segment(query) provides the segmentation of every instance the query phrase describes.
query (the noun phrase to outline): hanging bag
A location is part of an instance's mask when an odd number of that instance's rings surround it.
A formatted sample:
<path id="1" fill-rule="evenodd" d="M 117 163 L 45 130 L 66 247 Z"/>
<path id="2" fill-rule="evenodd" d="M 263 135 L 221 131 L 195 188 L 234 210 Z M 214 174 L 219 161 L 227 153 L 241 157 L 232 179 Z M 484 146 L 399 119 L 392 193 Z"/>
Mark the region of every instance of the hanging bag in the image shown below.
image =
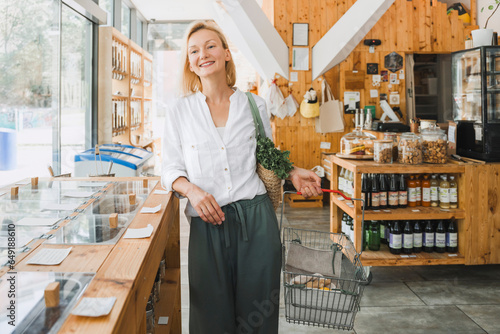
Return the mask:
<path id="1" fill-rule="evenodd" d="M 344 121 L 342 103 L 334 99 L 331 89 L 326 80 L 322 80 L 322 104 L 319 108 L 319 116 L 316 120 L 316 133 L 343 132 L 345 125 Z"/>
<path id="2" fill-rule="evenodd" d="M 259 162 L 257 162 L 257 173 L 264 184 L 272 203 L 275 210 L 278 208 L 281 196 L 281 179 L 276 175 L 274 171 L 267 169 Z M 257 144 L 259 146 L 259 138 L 265 138 L 266 136 L 263 125 L 258 108 L 255 102 L 251 93 L 247 92 L 247 96 L 249 101 L 256 130 Z"/>
<path id="3" fill-rule="evenodd" d="M 313 96 L 311 101 L 307 99 L 309 98 L 304 98 L 301 103 L 300 106 L 300 112 L 303 117 L 307 118 L 311 118 L 318 117 L 320 113 L 319 110 L 319 102 L 317 98 L 318 97 Z M 308 96 L 307 94 L 308 94 L 312 92 L 315 96 L 317 94 L 316 93 L 313 88 L 310 88 L 308 93 L 304 96 Z"/>

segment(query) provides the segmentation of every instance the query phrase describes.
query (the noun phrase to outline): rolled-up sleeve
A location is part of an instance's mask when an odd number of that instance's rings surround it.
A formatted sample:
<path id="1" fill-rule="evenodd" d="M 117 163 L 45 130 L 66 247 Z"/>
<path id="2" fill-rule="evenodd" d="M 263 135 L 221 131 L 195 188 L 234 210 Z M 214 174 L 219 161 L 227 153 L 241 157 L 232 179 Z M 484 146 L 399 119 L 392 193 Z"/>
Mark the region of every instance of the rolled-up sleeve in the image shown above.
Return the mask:
<path id="1" fill-rule="evenodd" d="M 173 182 L 180 177 L 188 177 L 186 170 L 184 158 L 181 141 L 180 142 L 179 126 L 175 112 L 176 108 L 169 107 L 166 112 L 164 131 L 162 141 L 162 171 L 161 176 L 162 186 L 168 191 L 174 191 L 172 187 Z"/>

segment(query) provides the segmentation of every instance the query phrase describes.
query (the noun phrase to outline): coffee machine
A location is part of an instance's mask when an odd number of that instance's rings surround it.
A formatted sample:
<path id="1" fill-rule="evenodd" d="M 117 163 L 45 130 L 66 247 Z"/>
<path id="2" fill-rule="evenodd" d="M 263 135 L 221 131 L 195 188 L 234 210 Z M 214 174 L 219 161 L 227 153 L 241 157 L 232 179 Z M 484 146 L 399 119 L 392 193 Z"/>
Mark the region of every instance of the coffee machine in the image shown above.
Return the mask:
<path id="1" fill-rule="evenodd" d="M 482 46 L 452 53 L 452 81 L 453 115 L 454 120 L 457 124 L 456 132 L 457 144 L 457 155 L 491 162 L 500 161 L 500 46 Z"/>

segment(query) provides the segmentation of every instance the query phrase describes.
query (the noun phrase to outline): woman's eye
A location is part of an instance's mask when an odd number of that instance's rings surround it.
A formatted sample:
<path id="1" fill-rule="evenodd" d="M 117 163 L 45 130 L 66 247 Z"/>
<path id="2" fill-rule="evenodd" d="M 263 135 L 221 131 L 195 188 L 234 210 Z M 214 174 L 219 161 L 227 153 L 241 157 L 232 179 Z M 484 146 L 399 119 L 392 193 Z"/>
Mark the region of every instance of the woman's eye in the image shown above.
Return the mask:
<path id="1" fill-rule="evenodd" d="M 210 49 L 216 47 L 214 46 L 216 45 L 211 45 L 207 47 Z"/>
<path id="2" fill-rule="evenodd" d="M 191 51 L 191 54 L 195 54 L 197 51 L 198 50 L 195 50 Z"/>

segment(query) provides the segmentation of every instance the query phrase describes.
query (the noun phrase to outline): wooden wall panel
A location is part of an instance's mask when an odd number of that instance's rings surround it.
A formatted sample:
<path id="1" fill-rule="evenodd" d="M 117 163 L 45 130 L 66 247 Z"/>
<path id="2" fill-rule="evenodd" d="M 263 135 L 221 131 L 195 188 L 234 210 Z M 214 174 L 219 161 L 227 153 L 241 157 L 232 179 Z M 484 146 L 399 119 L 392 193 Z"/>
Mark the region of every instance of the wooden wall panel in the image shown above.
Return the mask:
<path id="1" fill-rule="evenodd" d="M 366 71 L 366 64 L 372 62 L 379 63 L 379 72 L 384 69 L 384 57 L 391 52 L 396 51 L 404 58 L 407 53 L 448 53 L 464 48 L 464 39 L 474 26 L 465 27 L 455 10 L 449 17 L 446 12 L 447 4 L 436 1 L 424 0 L 397 0 L 393 4 L 366 36 L 366 38 L 380 39 L 382 43 L 373 54 L 369 54 L 369 48 L 360 43 L 347 59 L 329 71 L 324 76 L 332 88 L 335 98 L 343 101 L 345 71 L 359 70 Z M 293 23 L 309 23 L 309 47 L 310 51 L 321 38 L 357 0 L 264 0 L 263 7 L 268 16 L 272 16 L 276 29 L 289 47 L 290 59 L 292 59 L 292 46 Z M 276 143 L 283 149 L 291 150 L 291 160 L 299 166 L 309 168 L 320 165 L 320 152 L 338 152 L 339 142 L 344 133 L 316 134 L 314 119 L 305 119 L 297 112 L 294 117 L 288 117 L 283 120 L 275 118 L 273 122 Z M 310 71 L 297 71 L 299 80 L 290 86 L 288 81 L 278 77 L 277 84 L 285 97 L 291 92 L 300 104 L 306 91 L 312 86 L 320 96 L 321 80 L 313 80 Z M 406 90 L 405 81 L 401 79 L 400 84 L 389 87 L 389 83 L 382 83 L 378 89 L 380 93 L 400 92 L 400 109 L 406 114 Z M 365 77 L 365 89 L 361 90 L 361 105 L 376 105 L 378 117 L 382 113 L 378 105 L 379 98 L 370 98 L 369 94 L 372 87 L 370 74 Z M 348 128 L 346 132 L 352 130 L 352 115 L 344 115 Z M 320 149 L 321 142 L 331 142 L 331 150 Z M 471 7 L 475 7 L 477 0 L 471 0 Z"/>

